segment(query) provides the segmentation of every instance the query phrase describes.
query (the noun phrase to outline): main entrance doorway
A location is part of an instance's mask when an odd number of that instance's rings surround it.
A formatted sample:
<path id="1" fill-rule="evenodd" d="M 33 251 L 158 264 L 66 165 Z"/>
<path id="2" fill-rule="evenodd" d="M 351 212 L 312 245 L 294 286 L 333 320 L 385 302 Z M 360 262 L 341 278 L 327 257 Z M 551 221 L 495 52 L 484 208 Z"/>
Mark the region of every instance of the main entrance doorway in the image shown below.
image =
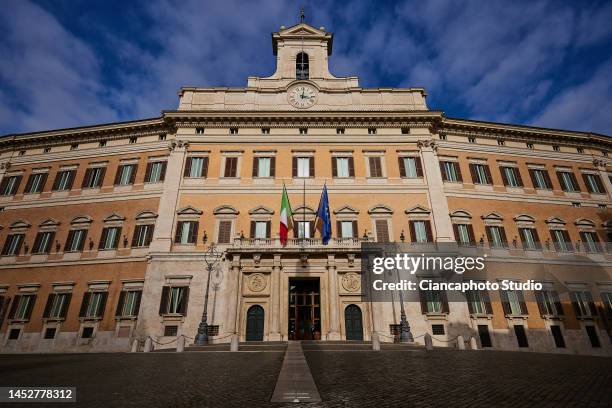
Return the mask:
<path id="1" fill-rule="evenodd" d="M 254 305 L 249 308 L 247 314 L 246 341 L 263 341 L 264 323 L 264 309 L 258 305 Z"/>
<path id="2" fill-rule="evenodd" d="M 321 333 L 320 314 L 320 287 L 318 278 L 290 278 L 289 283 L 289 338 L 292 340 L 320 340 Z"/>
<path id="3" fill-rule="evenodd" d="M 355 305 L 348 305 L 345 310 L 345 318 L 346 340 L 363 340 L 363 332 L 362 315 L 361 311 L 359 307 Z"/>

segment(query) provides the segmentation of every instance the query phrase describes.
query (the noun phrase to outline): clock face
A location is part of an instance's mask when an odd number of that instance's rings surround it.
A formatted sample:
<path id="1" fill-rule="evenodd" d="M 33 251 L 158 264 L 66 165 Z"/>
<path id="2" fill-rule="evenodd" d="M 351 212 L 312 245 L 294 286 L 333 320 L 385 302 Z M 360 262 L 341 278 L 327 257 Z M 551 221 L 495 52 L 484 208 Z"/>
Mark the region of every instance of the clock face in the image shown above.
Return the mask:
<path id="1" fill-rule="evenodd" d="M 300 84 L 295 86 L 288 91 L 288 99 L 291 104 L 292 105 L 297 108 L 308 108 L 314 105 L 316 101 L 317 93 L 316 89 L 310 85 L 304 84 Z"/>

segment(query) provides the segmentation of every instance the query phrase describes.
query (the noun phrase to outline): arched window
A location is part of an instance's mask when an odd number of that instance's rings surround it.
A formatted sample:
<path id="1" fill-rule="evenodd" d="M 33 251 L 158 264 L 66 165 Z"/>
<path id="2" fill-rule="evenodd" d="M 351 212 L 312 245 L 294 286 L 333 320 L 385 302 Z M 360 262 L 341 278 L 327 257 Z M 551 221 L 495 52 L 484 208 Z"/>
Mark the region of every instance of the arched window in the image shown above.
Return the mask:
<path id="1" fill-rule="evenodd" d="M 307 54 L 303 52 L 297 53 L 296 62 L 296 79 L 300 80 L 309 79 L 309 59 Z"/>

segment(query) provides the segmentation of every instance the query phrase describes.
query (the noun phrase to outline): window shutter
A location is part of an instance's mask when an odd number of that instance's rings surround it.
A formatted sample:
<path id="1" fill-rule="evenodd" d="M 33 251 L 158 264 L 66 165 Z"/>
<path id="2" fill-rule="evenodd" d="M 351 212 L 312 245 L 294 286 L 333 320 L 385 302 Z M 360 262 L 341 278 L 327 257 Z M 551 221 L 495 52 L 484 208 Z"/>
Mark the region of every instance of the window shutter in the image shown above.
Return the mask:
<path id="1" fill-rule="evenodd" d="M 538 307 L 539 312 L 541 316 L 542 316 L 546 315 L 546 311 L 544 306 L 544 302 L 543 293 L 540 291 L 536 291 L 535 294 L 536 299 Z"/>
<path id="2" fill-rule="evenodd" d="M 501 226 L 502 227 L 499 227 L 501 239 L 504 246 L 507 246 L 508 243 L 505 231 L 505 227 Z"/>
<path id="3" fill-rule="evenodd" d="M 456 171 L 457 177 L 459 182 L 463 182 L 462 172 L 461 171 L 461 167 L 459 163 L 458 162 L 453 164 Z"/>
<path id="4" fill-rule="evenodd" d="M 148 162 L 146 167 L 145 176 L 145 182 L 150 182 L 150 181 L 152 166 L 153 163 L 149 162 Z"/>
<path id="5" fill-rule="evenodd" d="M 605 186 L 604 186 L 600 176 L 598 175 L 594 175 L 594 177 L 596 184 L 598 187 L 599 192 L 604 194 L 606 193 L 606 189 Z"/>
<path id="6" fill-rule="evenodd" d="M 274 156 L 270 158 L 270 177 L 275 177 L 275 161 L 276 161 Z"/>
<path id="7" fill-rule="evenodd" d="M 381 219 L 383 220 L 376 220 L 375 224 L 376 226 L 376 231 L 377 241 L 380 242 L 389 242 L 389 234 L 387 220 L 385 219 Z"/>
<path id="8" fill-rule="evenodd" d="M 492 239 L 491 228 L 490 226 L 486 226 L 485 229 L 488 243 L 490 244 L 494 241 Z"/>
<path id="9" fill-rule="evenodd" d="M 258 157 L 254 157 L 253 159 L 252 174 L 253 177 L 258 177 L 258 163 L 259 159 Z"/>
<path id="10" fill-rule="evenodd" d="M 552 182 L 549 174 L 547 170 L 543 170 L 543 174 L 546 185 L 546 188 L 551 189 L 552 189 Z"/>
<path id="11" fill-rule="evenodd" d="M 9 177 L 4 177 L 0 183 L 0 194 L 4 195 L 7 194 L 8 194 L 7 189 Z"/>
<path id="12" fill-rule="evenodd" d="M 68 234 L 64 247 L 64 252 L 66 252 L 71 245 L 73 238 L 74 234 L 74 230 L 69 230 Z"/>
<path id="13" fill-rule="evenodd" d="M 52 188 L 53 191 L 57 190 L 59 186 L 60 176 L 63 172 L 62 171 L 58 171 L 56 174 L 56 176 L 53 183 Z M 1 187 L 0 186 L 0 191 L 2 191 L 5 189 Z"/>
<path id="14" fill-rule="evenodd" d="M 557 173 L 557 177 L 562 190 L 564 191 L 568 191 L 568 189 L 563 180 L 561 176 L 561 172 L 555 172 Z"/>
<path id="15" fill-rule="evenodd" d="M 466 299 L 468 307 L 468 310 L 470 314 L 474 314 L 475 313 L 474 308 L 472 302 L 474 302 L 474 295 L 472 291 L 468 291 L 464 294 L 466 294 Z"/>
<path id="16" fill-rule="evenodd" d="M 572 181 L 573 186 L 575 189 L 575 191 L 581 191 L 581 189 L 576 177 L 574 173 L 572 172 L 570 172 L 570 177 Z"/>
<path id="17" fill-rule="evenodd" d="M 232 158 L 228 157 L 226 157 L 225 160 L 224 177 L 230 177 L 231 171 L 231 164 Z"/>
<path id="18" fill-rule="evenodd" d="M 115 236 L 115 241 L 114 239 L 113 247 L 114 249 L 118 249 L 121 236 L 122 229 L 123 228 L 119 227 Z"/>
<path id="19" fill-rule="evenodd" d="M 414 158 L 415 162 L 416 172 L 417 177 L 423 177 L 423 170 L 421 161 L 420 157 L 416 157 Z"/>
<path id="20" fill-rule="evenodd" d="M 17 309 L 18 306 L 20 302 L 22 295 L 15 295 L 10 309 L 9 315 L 9 319 L 14 319 Z"/>
<path id="21" fill-rule="evenodd" d="M 142 225 L 136 225 L 134 229 L 134 233 L 133 234 L 131 243 L 131 247 L 136 247 L 137 243 L 137 239 L 140 234 L 143 227 Z"/>
<path id="22" fill-rule="evenodd" d="M 271 238 L 271 221 L 266 221 L 266 238 Z"/>
<path id="23" fill-rule="evenodd" d="M 519 167 L 515 168 L 515 174 L 517 179 L 518 185 L 518 186 L 523 187 L 524 185 L 521 175 L 520 169 L 518 168 Z"/>
<path id="24" fill-rule="evenodd" d="M 36 236 L 33 244 L 32 251 L 34 253 L 40 252 L 40 249 L 42 248 L 39 248 L 42 232 L 38 232 Z"/>
<path id="25" fill-rule="evenodd" d="M 138 316 L 141 302 L 142 295 L 142 291 L 137 291 L 136 294 L 135 304 L 133 314 L 134 312 L 134 316 Z"/>
<path id="26" fill-rule="evenodd" d="M 256 222 L 254 221 L 250 221 L 250 236 L 251 238 L 255 238 L 256 236 Z"/>
<path id="27" fill-rule="evenodd" d="M 79 314 L 79 317 L 86 317 L 87 308 L 89 304 L 89 301 L 91 296 L 91 292 L 85 292 L 83 298 Z"/>
<path id="28" fill-rule="evenodd" d="M 72 293 L 67 293 L 66 295 L 66 299 L 64 303 L 60 312 L 60 317 L 65 318 L 66 318 L 68 309 L 71 301 Z"/>
<path id="29" fill-rule="evenodd" d="M 180 243 L 181 241 L 181 235 L 183 227 L 184 221 L 179 221 L 178 220 L 175 234 L 175 238 L 174 242 L 176 243 Z"/>
<path id="30" fill-rule="evenodd" d="M 184 317 L 187 313 L 187 309 L 189 296 L 189 287 L 185 287 L 183 291 L 183 295 L 181 301 L 179 312 L 179 314 L 183 315 Z"/>
<path id="31" fill-rule="evenodd" d="M 126 165 L 119 165 L 117 169 L 114 180 L 114 185 L 119 185 L 120 181 L 120 177 L 122 173 L 122 171 L 125 166 Z"/>
<path id="32" fill-rule="evenodd" d="M 145 245 L 145 246 L 149 246 L 152 240 L 153 235 L 155 226 L 154 224 L 149 224 L 146 232 Z"/>
<path id="33" fill-rule="evenodd" d="M 462 242 L 460 240 L 458 225 L 453 223 L 452 225 L 453 227 L 453 229 L 455 240 L 458 243 Z"/>
<path id="34" fill-rule="evenodd" d="M 103 317 L 105 313 L 105 309 L 108 296 L 108 292 L 102 292 L 101 299 L 97 313 L 97 317 L 103 318 L 101 317 Z"/>
<path id="35" fill-rule="evenodd" d="M 487 291 L 483 291 L 485 292 L 482 292 L 484 300 L 485 306 L 485 310 L 487 314 L 493 314 L 492 306 L 489 294 Z"/>
<path id="36" fill-rule="evenodd" d="M 192 157 L 187 157 L 186 160 L 184 171 L 184 177 L 190 177 L 191 171 L 192 161 Z"/>
<path id="37" fill-rule="evenodd" d="M 33 174 L 29 176 L 25 186 L 24 193 L 29 193 L 31 192 L 31 188 L 33 183 L 33 179 L 34 175 Z"/>
<path id="38" fill-rule="evenodd" d="M 555 307 L 558 315 L 564 315 L 563 307 L 558 294 L 556 291 L 553 291 L 553 298 L 555 303 Z"/>
<path id="39" fill-rule="evenodd" d="M 337 219 L 336 223 L 337 237 L 342 238 L 342 234 L 341 221 L 338 221 Z"/>
<path id="40" fill-rule="evenodd" d="M 35 303 L 36 303 L 37 295 L 30 295 L 30 302 L 28 302 L 27 311 L 26 309 L 25 315 L 25 319 L 28 320 L 31 318 L 32 313 Z"/>
<path id="41" fill-rule="evenodd" d="M 404 157 L 398 157 L 398 164 L 400 173 L 400 177 L 404 178 L 405 176 L 406 178 L 406 171 L 404 163 Z"/>
<path id="42" fill-rule="evenodd" d="M 38 192 L 40 192 L 44 191 L 44 190 L 48 176 L 48 173 L 44 173 L 42 176 L 41 181 L 40 183 Z"/>
<path id="43" fill-rule="evenodd" d="M 118 316 L 122 316 L 122 311 L 125 299 L 126 292 L 125 291 L 121 291 L 119 297 L 119 299 L 117 305 L 115 316 L 120 317 Z"/>
<path id="44" fill-rule="evenodd" d="M 534 189 L 537 188 L 537 185 L 534 173 L 534 169 L 528 169 L 529 175 L 531 180 L 532 186 Z"/>
<path id="45" fill-rule="evenodd" d="M 190 232 L 189 241 L 190 244 L 196 244 L 198 235 L 199 222 L 195 221 L 196 222 L 191 222 L 192 228 L 190 228 Z"/>
<path id="46" fill-rule="evenodd" d="M 103 228 L 101 236 L 98 247 L 99 250 L 103 249 L 108 235 L 108 232 L 109 228 Z"/>
<path id="47" fill-rule="evenodd" d="M 470 223 L 469 225 L 468 223 L 467 228 L 469 240 L 472 245 L 476 243 L 473 227 Z"/>
<path id="48" fill-rule="evenodd" d="M 449 307 L 446 291 L 442 290 L 441 292 L 442 306 L 442 313 L 449 313 Z"/>
<path id="49" fill-rule="evenodd" d="M 444 181 L 448 181 L 448 176 L 447 176 L 444 164 L 446 162 L 440 161 L 439 164 L 441 174 L 443 182 Z"/>
<path id="50" fill-rule="evenodd" d="M 106 168 L 107 167 L 102 167 L 100 171 L 100 175 L 98 185 L 97 183 L 96 187 L 101 187 L 103 184 L 105 176 Z"/>
<path id="51" fill-rule="evenodd" d="M 487 184 L 493 184 L 492 179 L 492 177 L 489 166 L 488 165 L 484 165 L 485 174 L 486 176 L 486 180 Z"/>
<path id="52" fill-rule="evenodd" d="M 427 242 L 432 243 L 430 242 L 434 242 L 433 237 L 432 231 L 431 224 L 429 220 L 426 220 L 425 222 L 425 226 L 427 238 Z"/>
<path id="53" fill-rule="evenodd" d="M 48 297 L 43 313 L 43 318 L 48 318 L 50 317 L 50 313 L 56 294 L 51 293 Z"/>
<path id="54" fill-rule="evenodd" d="M 422 314 L 427 314 L 428 312 L 427 301 L 425 293 L 423 291 L 419 291 L 419 297 L 420 301 L 421 309 Z"/>
<path id="55" fill-rule="evenodd" d="M 223 220 L 225 221 L 219 221 L 219 224 L 218 243 L 227 244 L 231 242 L 231 226 L 232 221 Z"/>
<path id="56" fill-rule="evenodd" d="M 162 289 L 161 299 L 160 304 L 159 311 L 159 315 L 162 315 L 168 313 L 168 303 L 170 287 L 165 285 Z"/>
<path id="57" fill-rule="evenodd" d="M 505 171 L 506 167 L 502 167 L 504 166 L 500 167 L 500 172 L 504 186 L 508 186 L 508 180 Z"/>
<path id="58" fill-rule="evenodd" d="M 357 238 L 359 237 L 358 228 L 358 222 L 357 220 L 353 220 L 352 222 L 353 238 Z"/>
<path id="59" fill-rule="evenodd" d="M 353 157 L 349 157 L 348 159 L 349 173 L 349 177 L 355 177 L 354 163 L 354 159 Z"/>
<path id="60" fill-rule="evenodd" d="M 85 248 L 84 247 L 86 240 L 88 231 L 86 230 L 84 230 L 83 236 L 79 246 L 78 249 L 80 251 L 81 251 Z"/>
<path id="61" fill-rule="evenodd" d="M 512 312 L 509 301 L 507 292 L 505 291 L 500 291 L 500 296 L 503 309 L 505 315 L 509 315 L 513 313 Z"/>
<path id="62" fill-rule="evenodd" d="M 411 221 L 413 220 L 409 221 L 409 222 L 410 242 L 415 243 L 416 241 L 417 243 L 416 238 L 415 221 Z"/>
<path id="63" fill-rule="evenodd" d="M 538 248 L 542 246 L 541 245 L 539 237 L 536 229 L 534 228 L 532 229 L 531 230 L 533 235 L 534 241 L 535 241 Z"/>
<path id="64" fill-rule="evenodd" d="M 337 169 L 337 159 L 336 157 L 332 157 L 332 177 L 336 177 L 338 176 Z"/>
<path id="65" fill-rule="evenodd" d="M 568 232 L 569 231 L 563 230 L 562 233 L 564 241 L 567 243 L 567 248 L 568 246 L 569 251 L 573 251 L 573 245 Z"/>
<path id="66" fill-rule="evenodd" d="M 309 160 L 309 177 L 314 178 L 315 176 L 315 159 L 314 157 L 310 157 Z"/>
<path id="67" fill-rule="evenodd" d="M 478 180 L 476 172 L 475 164 L 471 163 L 469 165 L 472 181 L 475 184 L 479 183 L 478 182 Z"/>
<path id="68" fill-rule="evenodd" d="M 292 177 L 296 177 L 298 176 L 297 165 L 298 159 L 297 157 L 293 157 L 292 160 Z"/>
<path id="69" fill-rule="evenodd" d="M 519 302 L 520 304 L 521 314 L 526 315 L 528 315 L 528 311 L 522 290 L 517 292 L 518 294 Z"/>
<path id="70" fill-rule="evenodd" d="M 130 184 L 134 184 L 136 175 L 137 173 L 138 168 L 138 164 L 133 164 L 132 167 L 132 171 L 130 177 Z"/>

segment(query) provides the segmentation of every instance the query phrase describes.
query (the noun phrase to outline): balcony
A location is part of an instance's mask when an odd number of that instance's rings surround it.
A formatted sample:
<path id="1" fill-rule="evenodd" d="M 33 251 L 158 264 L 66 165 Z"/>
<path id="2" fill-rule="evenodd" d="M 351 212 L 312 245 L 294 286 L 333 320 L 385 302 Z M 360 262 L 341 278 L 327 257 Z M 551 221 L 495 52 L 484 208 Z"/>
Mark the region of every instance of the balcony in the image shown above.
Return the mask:
<path id="1" fill-rule="evenodd" d="M 280 238 L 250 238 L 238 237 L 234 239 L 232 244 L 227 247 L 228 252 L 303 252 L 325 252 L 329 251 L 338 252 L 354 252 L 359 251 L 363 242 L 369 242 L 369 239 L 365 240 L 362 238 L 331 238 L 327 245 L 323 244 L 322 239 L 318 238 L 289 238 L 285 246 L 281 245 Z"/>

